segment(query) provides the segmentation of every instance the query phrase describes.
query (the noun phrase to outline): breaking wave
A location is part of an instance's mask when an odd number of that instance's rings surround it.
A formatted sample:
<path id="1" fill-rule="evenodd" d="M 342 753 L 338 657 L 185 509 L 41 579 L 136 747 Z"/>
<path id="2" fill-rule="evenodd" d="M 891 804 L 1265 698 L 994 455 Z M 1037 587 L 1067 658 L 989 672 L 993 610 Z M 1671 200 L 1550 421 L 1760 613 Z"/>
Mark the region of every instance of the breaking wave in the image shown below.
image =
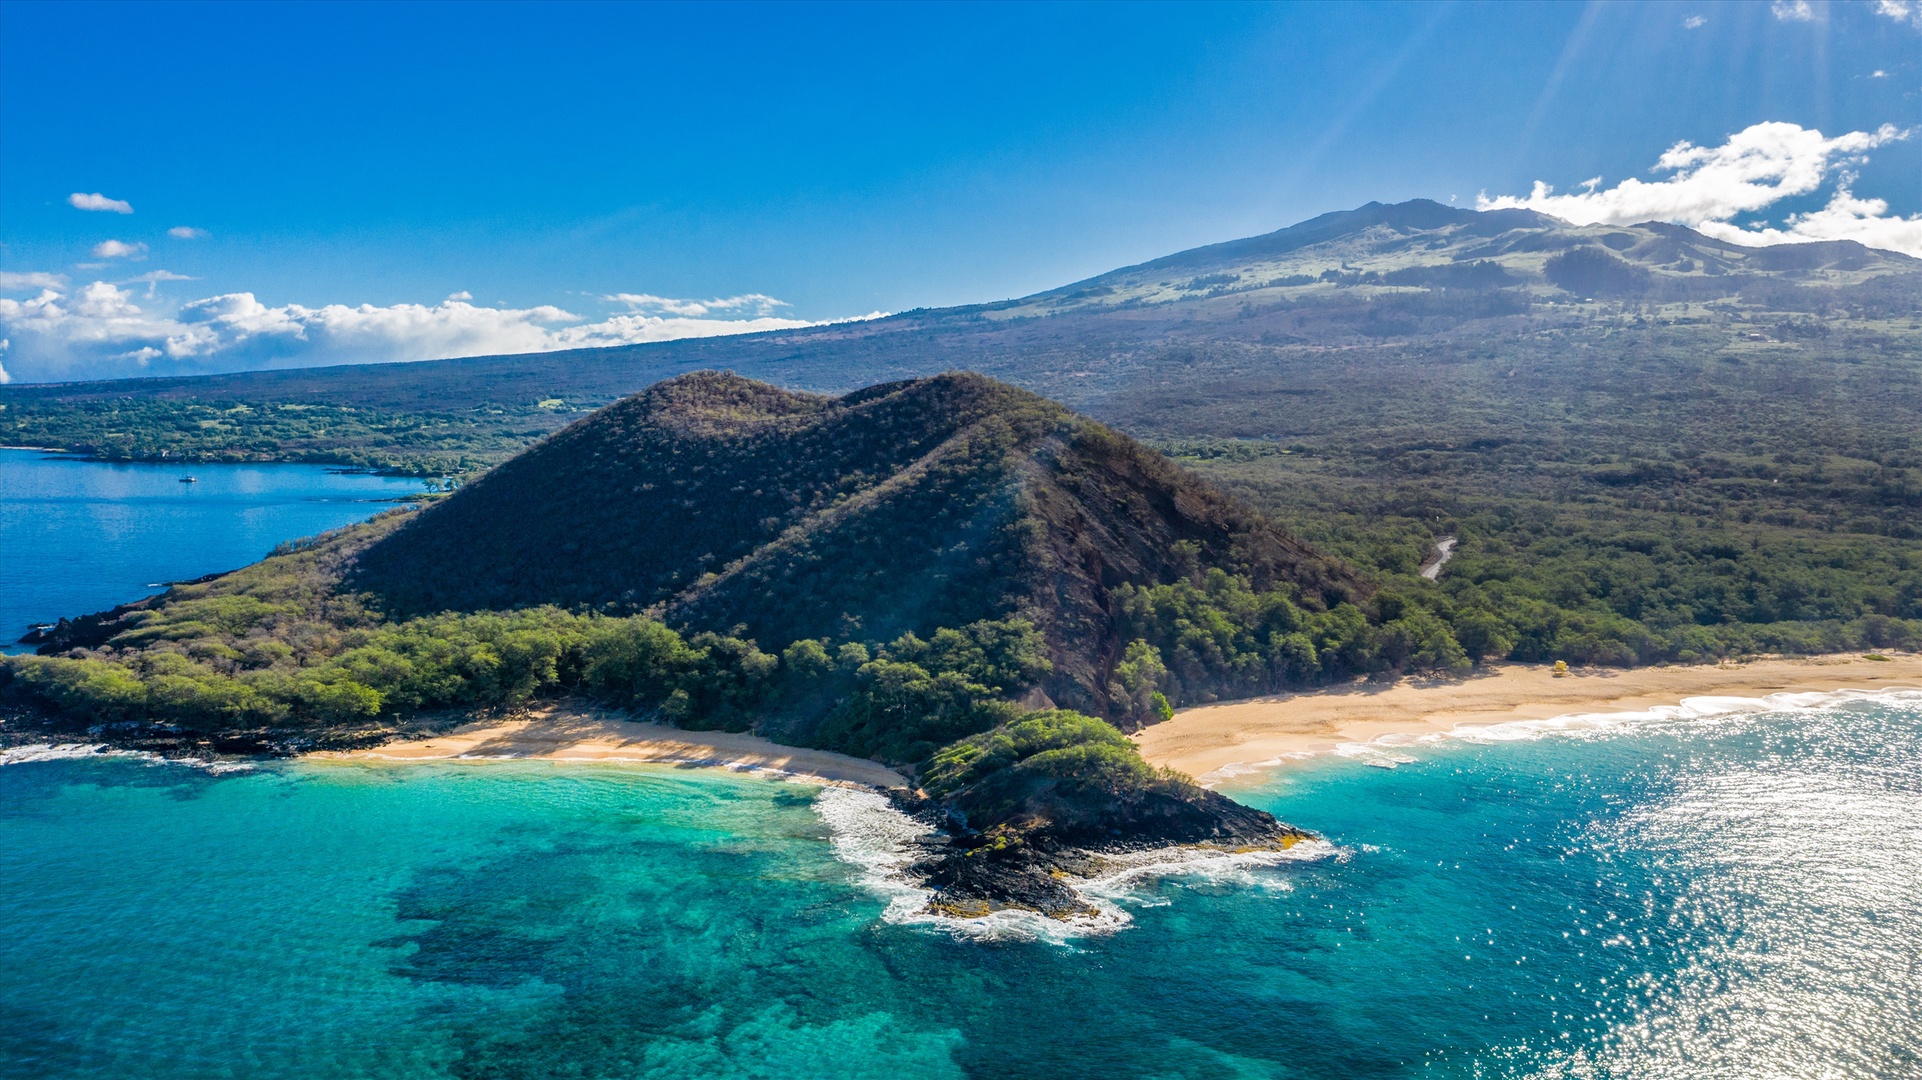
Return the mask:
<path id="1" fill-rule="evenodd" d="M 1286 881 L 1256 872 L 1284 864 L 1345 855 L 1324 841 L 1304 841 L 1284 851 L 1227 852 L 1196 848 L 1167 848 L 1103 855 L 1110 868 L 1091 878 L 1064 881 L 1096 913 L 1060 919 L 1030 911 L 1004 908 L 979 917 L 955 917 L 927 911 L 934 892 L 909 880 L 906 872 L 939 842 L 937 831 L 896 808 L 879 791 L 831 786 L 818 794 L 812 808 L 830 828 L 832 849 L 837 858 L 855 868 L 857 883 L 888 901 L 882 919 L 893 924 L 929 927 L 961 938 L 988 941 L 1041 941 L 1064 945 L 1077 938 L 1121 932 L 1134 922 L 1127 908 L 1162 906 L 1168 899 L 1139 891 L 1148 882 L 1164 878 L 1201 878 L 1215 883 L 1286 888 Z"/>
<path id="2" fill-rule="evenodd" d="M 174 765 L 199 769 L 218 775 L 253 771 L 256 767 L 253 763 L 240 761 L 206 760 L 187 758 L 172 758 L 146 751 L 113 749 L 105 744 L 68 743 L 44 743 L 17 746 L 0 749 L 0 766 L 52 761 L 98 758 L 137 761 L 152 765 Z"/>

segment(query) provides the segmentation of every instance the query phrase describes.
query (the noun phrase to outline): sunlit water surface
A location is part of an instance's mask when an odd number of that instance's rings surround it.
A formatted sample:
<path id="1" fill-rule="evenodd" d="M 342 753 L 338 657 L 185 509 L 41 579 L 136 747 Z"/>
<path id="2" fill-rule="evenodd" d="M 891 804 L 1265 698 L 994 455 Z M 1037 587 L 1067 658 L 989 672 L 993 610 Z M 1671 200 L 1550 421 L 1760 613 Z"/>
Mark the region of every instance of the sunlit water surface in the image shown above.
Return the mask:
<path id="1" fill-rule="evenodd" d="M 647 767 L 517 764 L 381 767 L 293 764 L 224 773 L 149 761 L 20 754 L 0 770 L 0 1071 L 40 1077 L 1407 1077 L 1814 1078 L 1919 1076 L 1918 942 L 1922 940 L 1922 694 L 1790 710 L 1547 730 L 1543 726 L 1303 764 L 1239 796 L 1331 838 L 1316 858 L 1138 881 L 1109 893 L 1126 923 L 1099 934 L 1006 924 L 992 936 L 900 918 L 899 892 L 874 876 L 899 821 L 849 795 L 751 777 Z"/>
<path id="2" fill-rule="evenodd" d="M 160 584 L 234 569 L 264 557 L 276 544 L 360 521 L 394 505 L 392 500 L 422 491 L 420 480 L 343 472 L 320 466 L 108 463 L 34 451 L 0 449 L 0 647 L 9 647 L 34 624 L 101 610 L 156 592 Z"/>

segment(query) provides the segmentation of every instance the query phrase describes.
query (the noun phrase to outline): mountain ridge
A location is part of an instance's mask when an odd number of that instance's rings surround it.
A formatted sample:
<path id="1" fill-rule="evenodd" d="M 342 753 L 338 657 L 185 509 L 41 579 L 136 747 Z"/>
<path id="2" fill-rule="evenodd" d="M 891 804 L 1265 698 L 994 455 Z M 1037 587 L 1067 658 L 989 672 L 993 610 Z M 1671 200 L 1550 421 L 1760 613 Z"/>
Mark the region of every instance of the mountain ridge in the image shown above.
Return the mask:
<path id="1" fill-rule="evenodd" d="M 0 388 L 0 401 L 96 401 L 130 397 L 174 399 L 224 396 L 238 401 L 351 402 L 369 407 L 446 410 L 486 403 L 530 403 L 555 395 L 572 396 L 583 405 L 605 404 L 672 374 L 705 368 L 727 368 L 821 391 L 847 391 L 884 377 L 912 377 L 961 368 L 1016 375 L 971 339 L 1011 331 L 1004 323 L 1028 318 L 1151 312 L 1285 301 L 1310 304 L 1410 294 L 1448 285 L 1418 273 L 1487 259 L 1523 280 L 1511 283 L 1544 300 L 1570 296 L 1542 272 L 1549 257 L 1568 248 L 1596 247 L 1650 272 L 1656 285 L 1684 279 L 1696 300 L 1731 295 L 1762 283 L 1848 289 L 1895 275 L 1922 275 L 1922 260 L 1844 240 L 1748 247 L 1706 236 L 1683 226 L 1654 222 L 1625 226 L 1578 226 L 1526 209 L 1476 211 L 1418 199 L 1326 213 L 1269 233 L 1188 249 L 1023 297 L 904 312 L 878 319 L 733 336 L 530 353 L 82 382 L 15 384 Z M 1147 281 L 1174 269 L 1221 271 L 1243 256 L 1233 282 Z M 948 354 L 934 365 L 905 365 L 898 356 L 940 341 Z M 1125 321 L 1101 331 L 1128 339 L 1153 329 Z M 1441 247 L 1414 248 L 1420 243 L 1472 241 L 1443 256 Z M 1399 273 L 1403 280 L 1360 281 L 1356 275 Z M 872 357 L 892 355 L 891 366 L 875 370 Z M 1682 257 L 1698 265 L 1685 272 L 1675 268 Z"/>
<path id="2" fill-rule="evenodd" d="M 1688 278 L 1697 297 L 1734 294 L 1744 278 L 1817 273 L 1831 283 L 1854 284 L 1882 274 L 1922 271 L 1922 260 L 1844 240 L 1751 247 L 1713 238 L 1683 226 L 1653 221 L 1631 225 L 1578 225 L 1538 212 L 1516 208 L 1476 211 L 1419 199 L 1396 204 L 1369 203 L 1354 210 L 1333 212 L 1270 233 L 1190 249 L 990 307 L 1009 312 L 1062 311 L 1136 303 L 1163 304 L 1230 294 L 1295 294 L 1327 284 L 1414 288 L 1445 277 L 1448 266 L 1487 260 L 1509 273 L 1506 285 L 1538 289 L 1563 286 L 1545 266 L 1555 254 L 1585 247 L 1603 248 L 1652 275 L 1642 290 Z M 1150 278 L 1196 274 L 1195 278 L 1148 283 Z M 1234 281 L 1214 280 L 1233 269 Z"/>

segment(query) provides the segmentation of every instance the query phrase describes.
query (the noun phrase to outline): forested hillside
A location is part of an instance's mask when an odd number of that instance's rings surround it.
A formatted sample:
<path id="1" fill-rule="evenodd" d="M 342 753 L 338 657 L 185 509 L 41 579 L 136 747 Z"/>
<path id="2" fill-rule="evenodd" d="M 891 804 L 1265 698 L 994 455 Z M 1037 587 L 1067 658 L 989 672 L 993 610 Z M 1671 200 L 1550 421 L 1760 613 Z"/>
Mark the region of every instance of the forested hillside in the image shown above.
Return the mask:
<path id="1" fill-rule="evenodd" d="M 1108 684 L 1128 642 L 1117 634 L 1121 589 L 1162 585 L 1218 567 L 1260 590 L 1281 590 L 1308 613 L 1366 603 L 1369 591 L 1349 569 L 1319 556 L 1262 517 L 1168 464 L 1165 458 L 1046 399 L 976 375 L 952 375 L 870 388 L 838 399 L 789 392 L 731 375 L 704 373 L 669 380 L 578 423 L 431 508 L 361 553 L 346 583 L 393 617 L 550 604 L 622 614 L 649 612 L 676 626 L 724 632 L 782 645 L 800 639 L 875 643 L 988 621 L 1021 618 L 1039 630 L 1053 671 L 1044 686 L 1057 701 L 1104 715 L 1114 710 Z"/>
<path id="2" fill-rule="evenodd" d="M 140 749 L 281 752 L 375 740 L 431 721 L 434 711 L 510 708 L 572 692 L 690 727 L 727 727 L 927 771 L 930 792 L 994 860 L 1041 842 L 1207 841 L 1287 847 L 1303 834 L 1146 764 L 1118 729 L 1168 717 L 1173 703 L 1236 692 L 1251 680 L 1269 688 L 1468 664 L 1446 625 L 1414 604 L 1381 605 L 1361 577 L 1132 440 L 1030 393 L 969 373 L 873 387 L 835 400 L 713 372 L 678 377 L 587 418 L 441 501 L 287 547 L 260 563 L 54 629 L 36 656 L 0 659 L 0 719 L 39 731 L 78 728 Z M 1210 647 L 1215 633 L 1237 636 L 1232 656 Z M 1021 880 L 1047 885 L 1044 867 Z M 1173 604 L 1184 617 L 1156 621 Z"/>

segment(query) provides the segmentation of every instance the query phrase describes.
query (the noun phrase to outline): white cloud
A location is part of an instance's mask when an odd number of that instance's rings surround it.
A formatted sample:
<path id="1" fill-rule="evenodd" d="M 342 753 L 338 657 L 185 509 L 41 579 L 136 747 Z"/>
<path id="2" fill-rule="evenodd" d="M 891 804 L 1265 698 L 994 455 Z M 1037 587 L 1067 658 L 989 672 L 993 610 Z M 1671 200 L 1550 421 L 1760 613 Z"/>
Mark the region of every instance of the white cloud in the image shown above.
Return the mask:
<path id="1" fill-rule="evenodd" d="M 731 297 L 702 300 L 668 298 L 649 294 L 618 293 L 602 298 L 609 302 L 623 304 L 634 310 L 660 312 L 670 315 L 700 317 L 716 312 L 752 310 L 761 315 L 770 314 L 774 308 L 789 306 L 784 302 L 764 294 L 744 294 Z"/>
<path id="2" fill-rule="evenodd" d="M 112 212 L 122 214 L 132 214 L 133 210 L 129 202 L 106 197 L 100 193 L 84 193 L 76 192 L 69 195 L 67 202 L 77 209 L 89 211 Z"/>
<path id="3" fill-rule="evenodd" d="M 148 247 L 143 243 L 128 244 L 116 239 L 109 239 L 94 246 L 90 253 L 96 258 L 121 258 L 138 259 L 143 258 Z"/>
<path id="4" fill-rule="evenodd" d="M 177 326 L 171 320 L 151 318 L 131 302 L 131 296 L 112 284 L 96 281 L 70 294 L 55 288 L 47 288 L 31 299 L 20 301 L 0 297 L 0 321 L 16 344 L 14 368 L 28 377 L 59 378 L 67 373 L 66 357 L 112 357 L 149 342 L 165 341 Z"/>
<path id="5" fill-rule="evenodd" d="M 0 291 L 17 291 L 29 289 L 43 289 L 48 288 L 65 289 L 68 279 L 63 275 L 40 272 L 18 272 L 0 271 Z"/>
<path id="6" fill-rule="evenodd" d="M 231 293 L 190 301 L 168 316 L 142 310 L 128 290 L 98 280 L 73 292 L 58 284 L 47 285 L 31 300 L 0 299 L 0 326 L 19 344 L 12 361 L 17 376 L 28 379 L 97 378 L 140 373 L 165 361 L 169 370 L 181 372 L 395 361 L 584 348 L 799 328 L 819 323 L 762 315 L 732 318 L 628 312 L 594 322 L 553 305 L 516 309 L 480 307 L 453 297 L 438 304 L 266 306 L 253 293 Z M 722 310 L 752 308 L 765 298 L 727 298 Z M 137 281 L 180 280 L 157 272 Z"/>
<path id="7" fill-rule="evenodd" d="M 187 226 L 175 226 L 167 230 L 168 236 L 178 239 L 199 239 L 204 238 L 209 234 L 204 230 Z"/>
<path id="8" fill-rule="evenodd" d="M 1591 180 L 1578 193 L 1560 194 L 1538 180 L 1528 196 L 1477 197 L 1479 209 L 1529 208 L 1578 224 L 1633 224 L 1651 220 L 1674 222 L 1735 243 L 1767 244 L 1793 240 L 1855 239 L 1870 245 L 1922 256 L 1922 246 L 1913 239 L 1914 218 L 1888 217 L 1884 201 L 1855 199 L 1842 183 L 1826 209 L 1790 217 L 1787 230 L 1736 226 L 1732 219 L 1760 211 L 1782 199 L 1815 193 L 1835 168 L 1863 160 L 1868 150 L 1910 137 L 1889 124 L 1871 132 L 1853 132 L 1832 138 L 1794 124 L 1773 122 L 1754 125 L 1732 136 L 1720 147 L 1699 147 L 1687 142 L 1677 143 L 1661 156 L 1653 171 L 1673 174 L 1655 182 L 1630 178 L 1609 189 Z"/>
<path id="9" fill-rule="evenodd" d="M 1805 22 L 1814 20 L 1814 12 L 1807 0 L 1775 0 L 1770 9 L 1777 20 Z"/>
<path id="10" fill-rule="evenodd" d="M 461 290 L 446 297 L 447 301 L 471 301 L 473 298 L 471 293 L 465 290 Z"/>
<path id="11" fill-rule="evenodd" d="M 1706 235 L 1732 242 L 1751 245 L 1766 245 L 1827 240 L 1854 240 L 1871 247 L 1897 251 L 1922 257 L 1922 213 L 1906 218 L 1888 216 L 1888 202 L 1878 199 L 1858 199 L 1845 184 L 1839 186 L 1827 205 L 1818 210 L 1789 216 L 1785 221 L 1786 229 L 1764 227 L 1744 228 L 1721 222 L 1704 222 L 1697 228 Z"/>
<path id="12" fill-rule="evenodd" d="M 1697 29 L 1705 25 L 1707 20 L 1702 15 L 1691 15 L 1684 19 L 1683 24 L 1684 28 L 1690 30 Z"/>
<path id="13" fill-rule="evenodd" d="M 1875 13 L 1899 22 L 1906 22 L 1913 26 L 1922 27 L 1922 4 L 1911 0 L 1876 0 Z"/>

